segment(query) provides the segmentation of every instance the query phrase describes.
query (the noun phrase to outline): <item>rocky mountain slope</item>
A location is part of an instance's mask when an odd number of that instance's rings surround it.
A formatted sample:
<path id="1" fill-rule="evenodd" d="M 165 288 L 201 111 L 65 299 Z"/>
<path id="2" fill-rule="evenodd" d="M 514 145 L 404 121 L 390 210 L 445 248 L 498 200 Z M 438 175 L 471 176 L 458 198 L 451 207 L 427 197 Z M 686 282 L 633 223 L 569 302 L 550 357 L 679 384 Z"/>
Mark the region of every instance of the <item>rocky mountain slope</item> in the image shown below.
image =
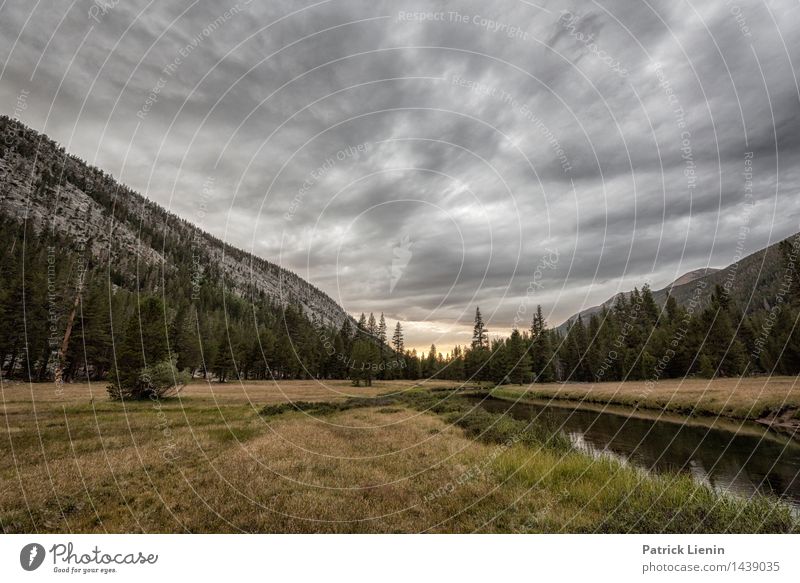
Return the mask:
<path id="1" fill-rule="evenodd" d="M 15 120 L 2 116 L 0 120 L 0 216 L 26 221 L 33 230 L 53 229 L 69 238 L 77 249 L 85 249 L 95 259 L 109 265 L 112 277 L 133 285 L 155 267 L 163 269 L 163 277 L 186 273 L 188 264 L 192 277 L 211 274 L 220 278 L 235 293 L 243 295 L 253 291 L 269 295 L 273 300 L 300 305 L 310 318 L 313 314 L 319 321 L 339 326 L 349 316 L 333 299 L 295 274 L 268 261 L 228 245 L 116 181 L 113 177 L 69 154 L 55 142 Z"/>
<path id="2" fill-rule="evenodd" d="M 744 313 L 751 313 L 764 309 L 769 309 L 778 294 L 782 265 L 780 241 L 768 247 L 758 251 L 722 269 L 702 268 L 688 272 L 664 288 L 652 291 L 654 298 L 659 305 L 663 305 L 669 295 L 673 296 L 680 305 L 687 307 L 693 300 L 700 309 L 706 306 L 716 285 L 726 288 L 734 305 Z M 599 314 L 604 307 L 610 309 L 620 294 L 630 298 L 631 292 L 620 292 L 600 305 L 585 309 L 573 315 L 557 329 L 565 331 L 570 321 L 575 320 L 579 315 L 586 321 L 594 314 Z"/>

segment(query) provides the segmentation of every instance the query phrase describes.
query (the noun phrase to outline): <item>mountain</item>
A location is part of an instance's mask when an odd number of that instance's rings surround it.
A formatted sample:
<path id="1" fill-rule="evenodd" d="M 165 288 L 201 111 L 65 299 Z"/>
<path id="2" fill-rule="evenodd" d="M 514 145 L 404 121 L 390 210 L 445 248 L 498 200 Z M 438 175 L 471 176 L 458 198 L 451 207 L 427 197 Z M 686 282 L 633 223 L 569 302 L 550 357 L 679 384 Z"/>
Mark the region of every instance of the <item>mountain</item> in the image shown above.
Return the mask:
<path id="1" fill-rule="evenodd" d="M 722 269 L 708 268 L 697 269 L 686 273 L 664 288 L 653 291 L 654 300 L 662 307 L 671 294 L 680 306 L 687 307 L 694 301 L 696 308 L 701 309 L 708 305 L 712 293 L 717 285 L 727 288 L 729 296 L 735 306 L 745 314 L 749 314 L 772 307 L 770 299 L 778 295 L 782 267 L 781 252 L 779 248 L 780 241 Z M 633 293 L 629 291 L 617 294 L 600 305 L 585 309 L 573 315 L 558 327 L 559 331 L 564 332 L 571 321 L 580 316 L 586 321 L 594 314 L 599 314 L 604 307 L 610 309 L 621 294 L 628 298 Z"/>
<path id="2" fill-rule="evenodd" d="M 259 257 L 230 246 L 118 182 L 111 176 L 68 153 L 54 141 L 11 118 L 2 115 L 0 119 L 0 218 L 23 220 L 37 233 L 49 228 L 86 251 L 100 263 L 109 264 L 112 281 L 132 286 L 155 267 L 163 269 L 163 277 L 185 275 L 186 265 L 190 265 L 193 278 L 216 277 L 234 294 L 267 296 L 275 302 L 298 305 L 309 318 L 337 327 L 350 317 L 332 298 L 290 271 Z"/>
<path id="3" fill-rule="evenodd" d="M 686 273 L 671 283 L 668 287 L 677 287 L 692 282 L 705 276 L 719 271 L 719 269 L 713 268 L 700 268 Z"/>

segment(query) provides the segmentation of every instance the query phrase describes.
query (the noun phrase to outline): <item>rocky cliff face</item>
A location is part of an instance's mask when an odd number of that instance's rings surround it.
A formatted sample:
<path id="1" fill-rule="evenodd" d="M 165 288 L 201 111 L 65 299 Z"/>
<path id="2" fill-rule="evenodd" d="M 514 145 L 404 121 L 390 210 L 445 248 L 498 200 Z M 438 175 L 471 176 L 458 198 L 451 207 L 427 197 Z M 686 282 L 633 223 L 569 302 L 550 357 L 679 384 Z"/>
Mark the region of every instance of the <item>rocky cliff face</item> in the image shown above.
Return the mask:
<path id="1" fill-rule="evenodd" d="M 114 277 L 134 283 L 153 267 L 163 271 L 164 277 L 210 274 L 222 278 L 227 288 L 241 295 L 266 294 L 276 301 L 299 304 L 308 316 L 339 326 L 349 317 L 333 299 L 295 274 L 272 263 L 226 244 L 119 183 L 113 177 L 73 156 L 47 137 L 7 117 L 0 117 L 0 217 L 23 221 L 33 230 L 52 229 L 68 237 L 77 249 L 83 249 L 98 261 L 108 264 Z"/>

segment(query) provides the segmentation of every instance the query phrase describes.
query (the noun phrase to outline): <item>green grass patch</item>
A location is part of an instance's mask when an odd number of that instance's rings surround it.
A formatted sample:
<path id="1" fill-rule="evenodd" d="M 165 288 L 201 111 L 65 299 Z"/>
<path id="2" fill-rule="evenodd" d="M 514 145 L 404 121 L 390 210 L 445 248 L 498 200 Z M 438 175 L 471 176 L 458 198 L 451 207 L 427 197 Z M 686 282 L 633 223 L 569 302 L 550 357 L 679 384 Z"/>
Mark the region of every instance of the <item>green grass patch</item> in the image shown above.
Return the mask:
<path id="1" fill-rule="evenodd" d="M 349 398 L 343 401 L 329 402 L 319 402 L 297 401 L 264 406 L 259 413 L 265 417 L 272 417 L 294 412 L 300 412 L 315 416 L 322 416 L 358 408 L 371 407 L 383 407 L 393 405 L 399 402 L 395 396 L 381 396 L 372 398 L 366 397 Z"/>
<path id="2" fill-rule="evenodd" d="M 298 403 L 268 406 L 261 411 L 265 415 L 276 415 L 292 411 L 321 415 L 362 407 L 379 406 L 394 411 L 400 405 L 442 416 L 445 421 L 462 429 L 468 437 L 484 443 L 507 446 L 492 465 L 502 483 L 512 482 L 539 493 L 551 501 L 551 506 L 526 522 L 531 532 L 551 532 L 558 529 L 567 532 L 633 533 L 775 533 L 800 532 L 800 524 L 788 506 L 773 498 L 759 495 L 744 499 L 721 493 L 693 480 L 691 476 L 675 473 L 653 474 L 610 458 L 595 458 L 575 450 L 567 436 L 543 421 L 528 422 L 503 414 L 486 411 L 467 395 L 437 391 L 415 390 L 398 395 L 351 399 L 335 403 Z M 496 389 L 491 396 L 502 396 L 504 391 Z"/>
<path id="3" fill-rule="evenodd" d="M 210 438 L 220 443 L 231 442 L 244 442 L 262 433 L 260 428 L 251 426 L 235 427 L 229 427 L 208 429 L 207 433 Z"/>
<path id="4" fill-rule="evenodd" d="M 403 409 L 399 407 L 384 407 L 380 409 L 379 408 L 377 412 L 383 414 L 392 414 L 397 413 L 402 411 Z"/>
<path id="5" fill-rule="evenodd" d="M 800 525 L 787 506 L 773 498 L 755 496 L 747 500 L 717 492 L 686 475 L 672 474 L 654 475 L 608 458 L 594 459 L 575 451 L 561 456 L 550 450 L 513 447 L 496 459 L 495 466 L 502 480 L 522 485 L 533 490 L 544 490 L 556 494 L 555 504 L 559 505 L 562 518 L 561 529 L 565 532 L 632 533 L 800 533 Z"/>
<path id="6" fill-rule="evenodd" d="M 272 417 L 294 412 L 302 412 L 316 417 L 366 407 L 381 407 L 380 412 L 395 412 L 401 410 L 396 406 L 401 405 L 420 411 L 428 411 L 443 416 L 446 421 L 463 429 L 469 437 L 485 443 L 524 443 L 530 445 L 545 445 L 562 451 L 572 449 L 568 438 L 553 427 L 541 422 L 531 423 L 498 413 L 491 413 L 482 408 L 476 403 L 463 396 L 453 393 L 442 399 L 440 391 L 417 390 L 399 394 L 385 395 L 369 398 L 351 398 L 337 402 L 311 402 L 299 401 L 265 406 L 261 411 L 261 416 Z"/>

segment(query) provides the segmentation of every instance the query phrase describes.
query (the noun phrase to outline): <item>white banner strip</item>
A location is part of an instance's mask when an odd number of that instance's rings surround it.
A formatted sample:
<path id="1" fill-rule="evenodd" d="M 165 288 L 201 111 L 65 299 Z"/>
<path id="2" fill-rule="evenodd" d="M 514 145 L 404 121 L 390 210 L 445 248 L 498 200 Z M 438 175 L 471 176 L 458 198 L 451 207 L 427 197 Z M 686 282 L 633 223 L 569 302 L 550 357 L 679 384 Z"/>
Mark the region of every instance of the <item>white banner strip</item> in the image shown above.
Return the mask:
<path id="1" fill-rule="evenodd" d="M 461 582 L 578 580 L 593 581 L 699 580 L 708 581 L 800 581 L 800 535 L 338 535 L 5 535 L 0 538 L 0 581 L 98 580 L 119 582 L 166 581 L 188 581 L 187 576 L 202 581 L 231 581 L 245 576 L 268 581 L 360 582 L 457 581 Z"/>

